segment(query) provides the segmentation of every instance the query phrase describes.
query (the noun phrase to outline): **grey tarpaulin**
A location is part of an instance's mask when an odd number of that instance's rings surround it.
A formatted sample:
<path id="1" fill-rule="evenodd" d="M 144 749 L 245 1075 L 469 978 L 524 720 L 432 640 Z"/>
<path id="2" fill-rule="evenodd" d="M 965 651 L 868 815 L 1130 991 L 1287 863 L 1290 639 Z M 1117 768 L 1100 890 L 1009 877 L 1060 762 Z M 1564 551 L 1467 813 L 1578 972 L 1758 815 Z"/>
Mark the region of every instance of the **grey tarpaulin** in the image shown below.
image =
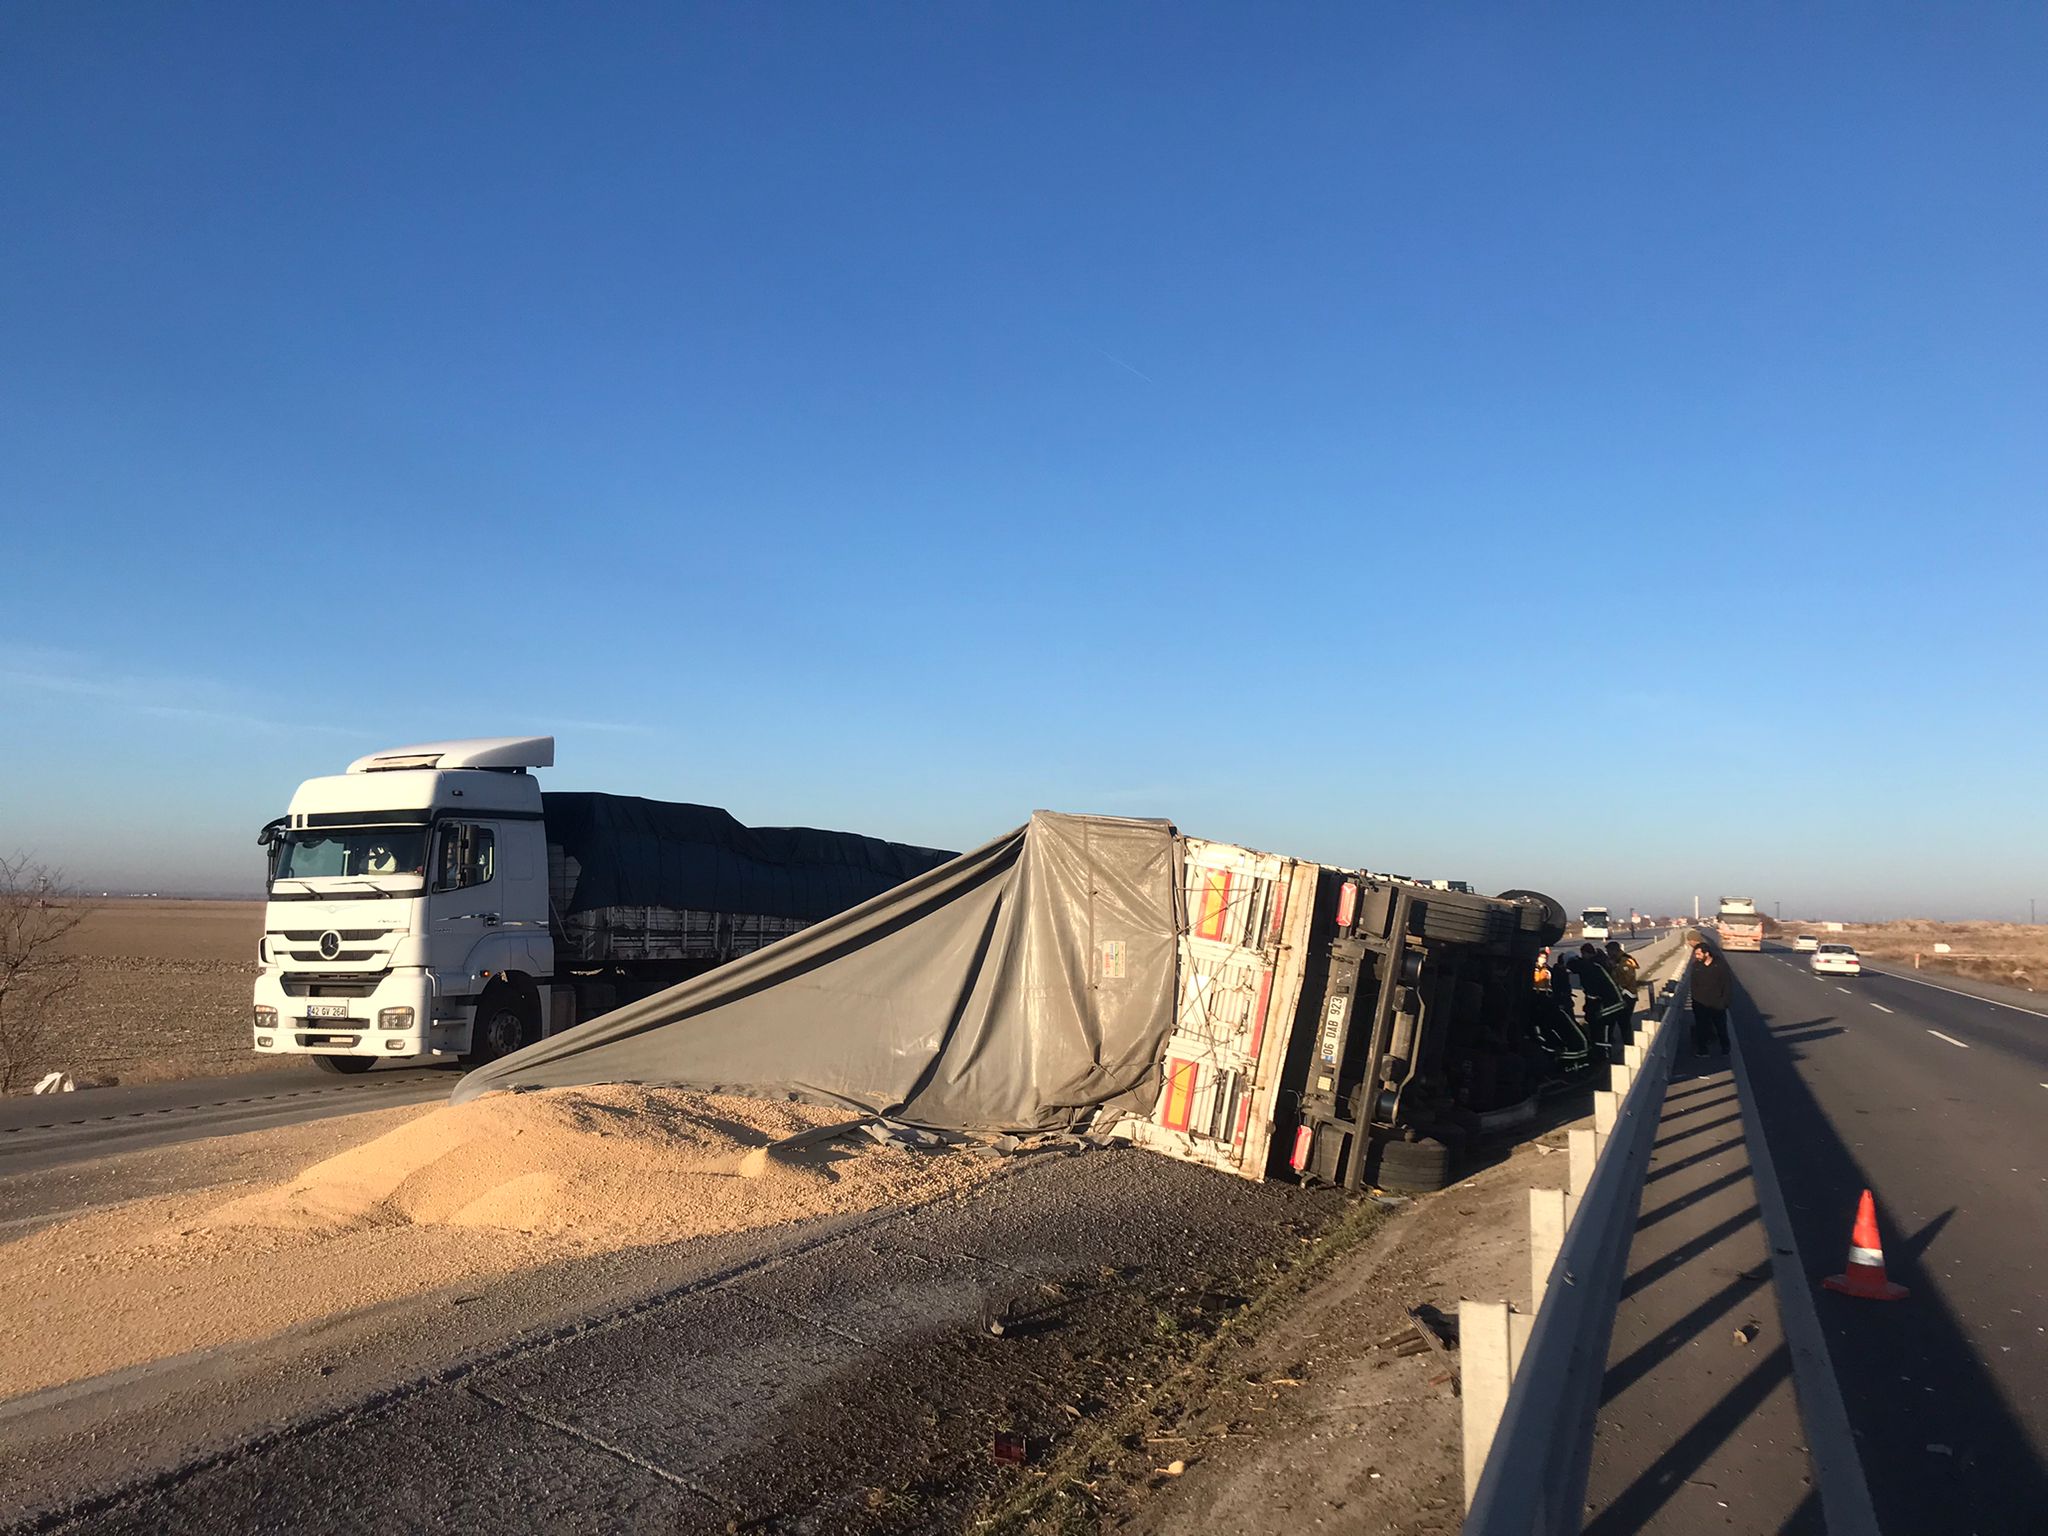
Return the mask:
<path id="1" fill-rule="evenodd" d="M 455 1103 L 494 1089 L 627 1082 L 682 1085 L 843 1105 L 939 1129 L 1022 1130 L 1072 1127 L 1102 1108 L 1148 1111 L 1158 1096 L 1160 1051 L 1172 1022 L 1177 942 L 1178 844 L 1169 822 L 1037 813 L 1026 826 L 749 956 L 481 1067 L 456 1085 Z"/>

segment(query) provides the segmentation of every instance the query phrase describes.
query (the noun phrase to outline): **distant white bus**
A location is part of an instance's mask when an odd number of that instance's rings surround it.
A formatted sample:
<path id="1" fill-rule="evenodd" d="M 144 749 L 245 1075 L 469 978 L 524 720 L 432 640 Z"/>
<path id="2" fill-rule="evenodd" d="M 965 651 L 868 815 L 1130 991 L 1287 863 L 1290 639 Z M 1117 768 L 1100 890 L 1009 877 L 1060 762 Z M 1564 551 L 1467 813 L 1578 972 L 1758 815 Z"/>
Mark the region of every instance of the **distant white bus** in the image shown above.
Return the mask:
<path id="1" fill-rule="evenodd" d="M 1604 907 L 1590 907 L 1583 910 L 1581 916 L 1581 937 L 1588 941 L 1603 941 L 1609 938 L 1611 933 L 1610 911 Z"/>

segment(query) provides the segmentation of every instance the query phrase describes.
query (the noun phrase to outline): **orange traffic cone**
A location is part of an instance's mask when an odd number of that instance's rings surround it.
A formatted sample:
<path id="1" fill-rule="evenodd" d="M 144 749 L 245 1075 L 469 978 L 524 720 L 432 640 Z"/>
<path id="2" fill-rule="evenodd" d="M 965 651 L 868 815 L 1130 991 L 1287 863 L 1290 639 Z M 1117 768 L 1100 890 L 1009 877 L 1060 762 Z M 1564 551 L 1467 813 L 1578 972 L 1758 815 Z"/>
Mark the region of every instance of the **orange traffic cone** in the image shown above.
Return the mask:
<path id="1" fill-rule="evenodd" d="M 1862 1194 L 1851 1235 L 1845 1274 L 1824 1278 L 1824 1288 L 1857 1298 L 1890 1301 L 1906 1297 L 1908 1289 L 1887 1279 L 1872 1194 L 1867 1188 Z"/>

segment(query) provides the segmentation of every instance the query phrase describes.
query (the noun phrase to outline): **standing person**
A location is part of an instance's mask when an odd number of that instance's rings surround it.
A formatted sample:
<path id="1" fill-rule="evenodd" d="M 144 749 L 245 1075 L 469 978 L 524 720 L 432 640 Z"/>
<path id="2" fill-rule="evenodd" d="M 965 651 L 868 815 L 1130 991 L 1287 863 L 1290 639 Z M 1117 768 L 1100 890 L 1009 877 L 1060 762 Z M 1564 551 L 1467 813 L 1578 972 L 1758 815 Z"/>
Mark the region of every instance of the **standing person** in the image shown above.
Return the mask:
<path id="1" fill-rule="evenodd" d="M 1695 1055 L 1726 1054 L 1730 1048 L 1728 1013 L 1732 1000 L 1732 975 L 1726 960 L 1702 941 L 1694 943 L 1692 951 L 1694 965 L 1691 978 L 1691 1005 L 1693 1017 L 1693 1047 Z"/>
<path id="2" fill-rule="evenodd" d="M 1640 985 L 1638 961 L 1616 941 L 1609 941 L 1606 947 L 1606 962 L 1622 996 L 1623 1004 L 1617 1024 L 1624 1041 L 1629 1031 Z"/>
<path id="3" fill-rule="evenodd" d="M 1610 1061 L 1617 1059 L 1614 1028 L 1626 1005 L 1612 973 L 1593 943 L 1582 943 L 1579 954 L 1566 964 L 1577 980 L 1582 994 L 1588 1038 L 1597 1042 Z"/>

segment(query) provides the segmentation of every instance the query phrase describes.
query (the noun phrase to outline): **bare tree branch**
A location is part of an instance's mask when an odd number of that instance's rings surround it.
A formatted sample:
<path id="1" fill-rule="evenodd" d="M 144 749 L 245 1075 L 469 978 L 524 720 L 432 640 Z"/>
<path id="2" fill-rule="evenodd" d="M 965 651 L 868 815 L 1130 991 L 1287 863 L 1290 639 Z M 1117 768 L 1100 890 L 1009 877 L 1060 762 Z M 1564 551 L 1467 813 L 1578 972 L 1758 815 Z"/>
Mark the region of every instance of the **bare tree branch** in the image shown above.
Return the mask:
<path id="1" fill-rule="evenodd" d="M 21 855 L 0 859 L 0 1093 L 16 1091 L 38 1063 L 58 1003 L 80 983 L 80 965 L 65 941 L 97 909 L 66 887 L 61 873 Z"/>

